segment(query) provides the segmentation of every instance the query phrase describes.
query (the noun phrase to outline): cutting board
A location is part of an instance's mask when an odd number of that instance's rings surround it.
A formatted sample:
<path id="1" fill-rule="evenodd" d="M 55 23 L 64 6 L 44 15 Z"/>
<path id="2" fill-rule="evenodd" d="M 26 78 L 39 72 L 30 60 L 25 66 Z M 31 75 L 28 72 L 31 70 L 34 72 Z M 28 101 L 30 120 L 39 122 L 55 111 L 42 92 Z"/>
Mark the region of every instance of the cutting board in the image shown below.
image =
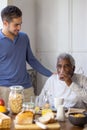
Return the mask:
<path id="1" fill-rule="evenodd" d="M 15 129 L 18 130 L 42 130 L 40 127 L 35 124 L 23 125 L 21 125 L 15 124 Z M 47 124 L 48 129 L 51 130 L 60 130 L 60 125 L 57 121 L 56 123 L 53 123 Z"/>

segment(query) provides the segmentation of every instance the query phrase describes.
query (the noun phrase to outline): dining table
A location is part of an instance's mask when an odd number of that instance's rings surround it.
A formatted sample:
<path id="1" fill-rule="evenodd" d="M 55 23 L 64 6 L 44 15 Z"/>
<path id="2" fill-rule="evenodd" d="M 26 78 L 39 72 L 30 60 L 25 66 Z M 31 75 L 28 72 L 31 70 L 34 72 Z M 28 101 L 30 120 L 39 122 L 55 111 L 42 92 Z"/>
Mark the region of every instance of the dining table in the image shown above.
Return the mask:
<path id="1" fill-rule="evenodd" d="M 67 117 L 65 120 L 66 121 L 58 121 L 55 123 L 53 125 L 51 123 L 52 127 L 50 126 L 49 129 L 50 130 L 83 130 L 83 127 L 80 127 L 72 125 L 69 121 Z M 23 128 L 20 129 L 16 129 L 14 124 L 15 116 L 16 115 L 10 115 L 12 114 L 8 115 L 11 117 L 12 123 L 11 128 L 5 129 L 2 130 L 42 130 L 43 129 L 38 126 L 37 127 L 35 126 L 36 124 L 33 125 L 36 127 L 32 127 L 32 129 L 30 127 L 26 129 L 26 128 L 21 129 Z M 57 124 L 60 126 L 59 128 L 55 127 Z M 54 128 L 53 126 L 54 125 Z"/>
<path id="2" fill-rule="evenodd" d="M 59 122 L 60 124 L 60 130 L 83 130 L 83 127 L 75 126 L 70 123 L 67 117 L 66 120 L 63 122 Z"/>

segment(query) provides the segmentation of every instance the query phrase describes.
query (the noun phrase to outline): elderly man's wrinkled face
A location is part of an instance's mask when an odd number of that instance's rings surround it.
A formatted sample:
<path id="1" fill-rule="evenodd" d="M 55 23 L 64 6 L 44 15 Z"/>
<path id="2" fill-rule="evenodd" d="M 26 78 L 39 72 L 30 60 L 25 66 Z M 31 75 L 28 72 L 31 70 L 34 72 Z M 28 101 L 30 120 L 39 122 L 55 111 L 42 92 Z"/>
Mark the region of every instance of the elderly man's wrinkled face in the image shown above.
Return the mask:
<path id="1" fill-rule="evenodd" d="M 65 77 L 68 77 L 66 76 L 71 77 L 72 77 L 74 72 L 74 68 L 76 68 L 72 66 L 70 61 L 68 60 L 70 59 L 59 59 L 58 63 L 57 64 L 57 70 L 59 77 L 59 79 L 64 81 Z"/>

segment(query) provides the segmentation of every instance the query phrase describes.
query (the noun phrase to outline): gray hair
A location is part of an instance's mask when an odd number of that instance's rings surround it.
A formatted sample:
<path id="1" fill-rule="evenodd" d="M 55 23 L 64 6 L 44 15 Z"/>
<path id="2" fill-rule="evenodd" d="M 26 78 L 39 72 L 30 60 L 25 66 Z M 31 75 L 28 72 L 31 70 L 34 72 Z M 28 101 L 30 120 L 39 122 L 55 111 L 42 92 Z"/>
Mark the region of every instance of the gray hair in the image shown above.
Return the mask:
<path id="1" fill-rule="evenodd" d="M 75 61 L 73 57 L 71 55 L 67 53 L 63 53 L 59 55 L 57 59 L 57 63 L 58 63 L 60 59 L 68 59 L 73 67 L 75 66 Z"/>

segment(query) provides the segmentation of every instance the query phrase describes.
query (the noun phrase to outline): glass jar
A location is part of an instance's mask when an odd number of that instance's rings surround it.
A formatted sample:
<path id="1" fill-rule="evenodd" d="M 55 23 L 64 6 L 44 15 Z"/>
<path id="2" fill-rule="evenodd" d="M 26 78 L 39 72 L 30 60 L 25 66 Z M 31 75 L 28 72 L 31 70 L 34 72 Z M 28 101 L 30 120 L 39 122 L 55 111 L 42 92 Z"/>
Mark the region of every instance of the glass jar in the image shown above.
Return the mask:
<path id="1" fill-rule="evenodd" d="M 35 108 L 33 103 L 29 102 L 24 102 L 22 106 L 22 112 L 27 112 L 31 111 L 31 112 L 35 113 Z"/>
<path id="2" fill-rule="evenodd" d="M 24 102 L 22 108 L 24 108 L 22 109 L 26 111 L 30 110 L 34 110 L 34 103 L 30 102 Z"/>
<path id="3" fill-rule="evenodd" d="M 24 97 L 23 90 L 25 89 L 23 87 L 18 85 L 19 86 L 11 86 L 10 88 L 9 99 L 9 103 L 10 111 L 15 114 L 19 113 L 21 111 Z"/>

